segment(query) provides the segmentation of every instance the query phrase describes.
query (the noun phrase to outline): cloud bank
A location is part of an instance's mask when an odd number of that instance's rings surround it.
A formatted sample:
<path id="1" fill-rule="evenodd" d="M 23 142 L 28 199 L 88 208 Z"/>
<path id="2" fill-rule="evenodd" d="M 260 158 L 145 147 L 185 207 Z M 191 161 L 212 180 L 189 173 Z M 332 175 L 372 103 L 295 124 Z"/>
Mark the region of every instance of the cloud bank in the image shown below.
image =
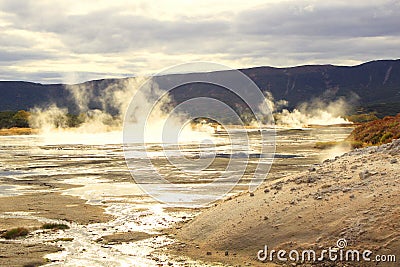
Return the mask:
<path id="1" fill-rule="evenodd" d="M 368 60 L 400 57 L 400 0 L 366 1 L 315 1 L 309 0 L 287 1 L 220 1 L 216 4 L 209 0 L 196 2 L 179 0 L 173 1 L 111 1 L 12 1 L 2 0 L 0 4 L 0 80 L 27 80 L 47 83 L 60 82 L 72 83 L 107 77 L 121 77 L 154 73 L 168 66 L 189 61 L 215 61 L 236 68 L 264 65 L 273 66 L 288 66 L 304 64 L 357 64 Z"/>

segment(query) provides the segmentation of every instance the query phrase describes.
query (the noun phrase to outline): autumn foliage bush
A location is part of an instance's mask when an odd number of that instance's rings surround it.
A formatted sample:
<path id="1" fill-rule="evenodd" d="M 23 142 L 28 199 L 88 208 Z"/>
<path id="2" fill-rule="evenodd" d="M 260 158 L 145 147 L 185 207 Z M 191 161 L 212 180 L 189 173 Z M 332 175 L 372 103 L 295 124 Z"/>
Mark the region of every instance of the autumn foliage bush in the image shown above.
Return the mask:
<path id="1" fill-rule="evenodd" d="M 400 113 L 395 116 L 387 116 L 382 119 L 369 122 L 360 125 L 354 129 L 347 140 L 359 142 L 363 146 L 375 145 L 379 145 L 391 142 L 394 139 L 400 139 Z"/>

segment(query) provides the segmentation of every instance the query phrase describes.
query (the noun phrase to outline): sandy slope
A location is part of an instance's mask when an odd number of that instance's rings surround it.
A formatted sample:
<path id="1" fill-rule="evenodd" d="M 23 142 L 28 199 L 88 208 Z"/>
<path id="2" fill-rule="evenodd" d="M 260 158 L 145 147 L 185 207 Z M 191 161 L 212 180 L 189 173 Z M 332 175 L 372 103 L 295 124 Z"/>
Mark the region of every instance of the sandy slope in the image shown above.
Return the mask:
<path id="1" fill-rule="evenodd" d="M 335 159 L 313 167 L 309 171 L 282 179 L 267 182 L 255 192 L 253 196 L 247 193 L 221 203 L 207 210 L 175 232 L 177 238 L 184 243 L 174 248 L 177 253 L 208 261 L 217 261 L 234 265 L 267 266 L 271 263 L 263 263 L 257 260 L 257 252 L 266 245 L 271 249 L 284 249 L 288 251 L 292 249 L 312 249 L 319 250 L 335 246 L 338 238 L 345 238 L 348 243 L 347 249 L 359 248 L 360 250 L 369 249 L 375 254 L 396 254 L 398 265 L 400 261 L 400 139 L 390 144 L 353 151 Z M 320 266 L 369 266 L 367 262 L 357 263 L 340 263 L 324 262 Z M 395 264 L 382 263 L 377 266 L 399 266 Z M 296 265 L 290 260 L 287 265 Z M 369 263 L 375 267 L 377 263 Z"/>

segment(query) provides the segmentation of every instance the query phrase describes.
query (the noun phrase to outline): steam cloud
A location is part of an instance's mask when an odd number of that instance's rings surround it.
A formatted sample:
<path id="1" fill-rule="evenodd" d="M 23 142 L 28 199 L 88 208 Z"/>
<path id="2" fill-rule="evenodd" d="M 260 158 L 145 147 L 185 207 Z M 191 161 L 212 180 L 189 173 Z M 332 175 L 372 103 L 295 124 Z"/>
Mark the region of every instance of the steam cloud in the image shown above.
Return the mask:
<path id="1" fill-rule="evenodd" d="M 174 114 L 172 120 L 167 108 L 171 105 L 171 99 L 165 95 L 160 101 L 156 101 L 164 93 L 155 82 L 151 81 L 146 83 L 144 78 L 137 77 L 117 80 L 97 93 L 90 83 L 65 86 L 71 94 L 80 114 L 77 118 L 80 122 L 79 126 L 72 128 L 67 128 L 68 122 L 71 118 L 67 116 L 67 109 L 52 105 L 46 109 L 36 108 L 31 110 L 32 115 L 30 121 L 31 127 L 40 129 L 40 134 L 43 138 L 45 144 L 91 144 L 122 143 L 122 129 L 125 113 L 134 95 L 137 101 L 133 104 L 136 111 L 133 118 L 128 118 L 130 122 L 141 124 L 146 123 L 146 142 L 162 142 L 162 135 L 168 136 L 168 130 L 163 127 L 168 118 L 170 125 L 175 128 L 171 133 L 176 133 L 175 129 L 179 129 L 179 141 L 190 141 L 210 139 L 215 129 L 207 124 L 193 126 L 187 123 L 187 117 L 183 114 Z M 300 105 L 292 111 L 283 108 L 289 103 L 285 100 L 275 101 L 271 93 L 266 91 L 265 100 L 269 108 L 273 112 L 278 126 L 294 128 L 305 127 L 311 125 L 330 125 L 351 123 L 342 117 L 350 106 L 343 98 L 330 102 L 316 98 L 309 102 Z M 93 101 L 100 104 L 99 109 L 90 109 L 90 105 Z M 150 117 L 143 116 L 145 110 L 153 109 Z M 139 89 L 145 83 L 148 88 Z"/>
<path id="2" fill-rule="evenodd" d="M 190 124 L 185 124 L 186 120 L 185 116 L 179 114 L 172 117 L 168 114 L 168 107 L 171 101 L 168 96 L 163 96 L 160 102 L 156 100 L 165 93 L 160 89 L 156 83 L 151 81 L 146 83 L 144 78 L 130 78 L 116 81 L 96 94 L 94 88 L 89 84 L 67 85 L 65 89 L 69 90 L 78 109 L 80 114 L 77 119 L 81 122 L 78 127 L 71 128 L 67 128 L 69 117 L 67 116 L 68 110 L 64 108 L 60 108 L 53 104 L 47 108 L 35 108 L 31 110 L 32 115 L 30 121 L 31 128 L 38 128 L 44 144 L 111 144 L 122 143 L 122 129 L 126 111 L 129 105 L 134 105 L 135 112 L 134 117 L 128 118 L 130 122 L 139 124 L 144 122 L 147 126 L 144 142 L 162 142 L 162 135 L 168 135 L 163 127 L 165 122 L 168 118 L 172 123 L 172 127 L 178 127 L 180 133 L 179 140 L 184 141 L 190 141 L 201 140 L 209 138 L 214 129 L 208 126 L 192 128 Z M 90 102 L 100 103 L 101 109 L 90 109 Z M 145 110 L 152 110 L 151 116 L 147 117 L 143 115 Z M 137 101 L 134 103 L 130 103 L 134 94 Z M 142 141 L 138 134 L 138 142 Z M 176 133 L 174 129 L 171 133 Z M 132 134 L 136 134 L 133 130 Z"/>
<path id="3" fill-rule="evenodd" d="M 293 128 L 297 128 L 306 127 L 312 125 L 327 125 L 348 124 L 352 123 L 343 117 L 348 111 L 350 107 L 348 102 L 344 98 L 340 98 L 334 101 L 330 102 L 319 98 L 316 98 L 311 101 L 303 103 L 296 108 L 291 111 L 287 109 L 282 109 L 282 111 L 275 114 L 276 122 L 279 125 Z M 284 102 L 278 102 L 279 105 L 288 104 Z"/>

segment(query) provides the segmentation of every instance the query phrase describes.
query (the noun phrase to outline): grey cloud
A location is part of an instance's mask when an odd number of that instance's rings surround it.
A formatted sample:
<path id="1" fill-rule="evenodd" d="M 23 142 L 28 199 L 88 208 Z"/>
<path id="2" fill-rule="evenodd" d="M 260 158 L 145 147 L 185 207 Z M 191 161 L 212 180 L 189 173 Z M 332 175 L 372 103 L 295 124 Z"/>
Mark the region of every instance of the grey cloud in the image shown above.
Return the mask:
<path id="1" fill-rule="evenodd" d="M 54 55 L 48 54 L 49 53 L 35 51 L 21 50 L 12 50 L 4 49 L 0 48 L 0 65 L 7 64 L 11 64 L 14 62 L 25 61 L 34 60 L 38 60 L 53 59 L 58 58 Z"/>
<path id="2" fill-rule="evenodd" d="M 5 47 L 14 48 L 12 49 L 19 48 L 28 48 L 32 47 L 32 41 L 31 41 L 26 38 L 19 36 L 12 35 L 8 34 L 3 32 L 4 33 L 0 34 L 0 46 L 4 48 Z M 1 28 L 0 31 L 2 30 Z"/>
<path id="3" fill-rule="evenodd" d="M 219 37 L 230 29 L 226 21 L 205 19 L 199 20 L 189 18 L 173 21 L 167 21 L 140 16 L 132 15 L 121 15 L 122 9 L 96 11 L 86 15 L 71 15 L 61 14 L 57 15 L 57 12 L 45 10 L 38 16 L 37 12 L 26 11 L 21 13 L 16 11 L 15 14 L 17 19 L 14 20 L 14 27 L 28 29 L 35 31 L 44 31 L 58 34 L 60 38 L 72 51 L 80 53 L 104 53 L 121 52 L 133 49 L 139 50 L 152 48 L 162 50 L 168 47 L 172 44 L 185 44 L 188 51 L 197 42 Z"/>
<path id="4" fill-rule="evenodd" d="M 246 46 L 250 51 L 253 45 L 260 45 L 260 40 L 252 40 L 251 35 L 262 39 L 265 35 L 273 39 L 284 39 L 288 36 L 316 38 L 349 38 L 374 36 L 399 35 L 400 31 L 399 21 L 400 13 L 400 6 L 393 1 L 382 4 L 356 5 L 314 4 L 313 9 L 307 8 L 308 2 L 296 1 L 267 6 L 252 10 L 247 10 L 233 17 L 230 22 L 213 17 L 199 20 L 186 18 L 179 18 L 175 21 L 167 21 L 140 16 L 128 15 L 120 15 L 124 8 L 92 12 L 87 15 L 69 16 L 50 9 L 42 9 L 39 17 L 34 2 L 26 1 L 25 8 L 23 12 L 20 5 L 9 7 L 5 10 L 13 10 L 18 17 L 17 27 L 27 27 L 34 31 L 46 31 L 56 33 L 71 51 L 79 53 L 111 53 L 115 52 L 149 50 L 174 54 L 185 52 L 190 53 L 207 53 L 223 52 L 245 40 L 251 40 Z M 268 50 L 268 43 L 264 46 Z"/>
<path id="5" fill-rule="evenodd" d="M 60 73 L 48 71 L 38 72 L 26 72 L 20 71 L 6 67 L 3 67 L 0 79 L 2 81 L 26 81 L 44 83 L 58 83 L 62 80 L 62 76 Z"/>
<path id="6" fill-rule="evenodd" d="M 289 65 L 315 62 L 329 63 L 348 60 L 361 61 L 383 58 L 400 58 L 400 2 L 396 0 L 375 2 L 369 1 L 353 1 L 348 3 L 336 1 L 294 1 L 267 5 L 253 9 L 249 9 L 230 16 L 218 17 L 210 12 L 210 17 L 178 17 L 174 20 L 126 14 L 123 7 L 105 10 L 93 11 L 85 15 L 70 15 L 63 11 L 63 6 L 49 6 L 40 1 L 0 1 L 0 9 L 5 12 L 4 19 L 12 23 L 11 29 L 21 29 L 33 32 L 46 32 L 54 34 L 66 46 L 65 50 L 56 51 L 52 54 L 34 49 L 32 41 L 23 37 L 0 35 L 0 61 L 17 63 L 25 60 L 58 59 L 73 57 L 77 58 L 82 54 L 106 55 L 112 53 L 114 57 L 119 54 L 141 54 L 140 58 L 128 58 L 119 61 L 120 69 L 127 69 L 133 72 L 138 71 L 144 66 L 152 65 L 145 54 L 158 53 L 175 58 L 189 54 L 200 60 L 218 55 L 218 59 L 237 61 L 243 59 L 254 65 Z M 105 73 L 87 73 L 87 79 L 100 78 Z M 45 76 L 30 74 L 35 79 L 45 79 Z"/>
<path id="7" fill-rule="evenodd" d="M 75 26 L 67 27 L 70 29 L 80 29 L 67 32 L 64 37 L 64 41 L 71 46 L 74 45 L 78 52 L 119 52 L 132 49 L 141 50 L 153 49 L 159 52 L 173 44 L 185 44 L 188 51 L 193 44 L 189 41 L 204 40 L 217 37 L 214 35 L 224 30 L 226 26 L 217 22 L 195 22 L 181 21 L 173 22 L 153 20 L 141 17 L 128 16 L 116 17 L 110 16 L 105 18 L 104 17 L 99 21 L 97 27 L 81 27 L 87 17 L 77 18 L 74 21 Z"/>
<path id="8" fill-rule="evenodd" d="M 399 20 L 400 14 L 400 5 L 395 1 L 383 2 L 362 6 L 320 4 L 316 3 L 311 8 L 308 2 L 292 1 L 285 4 L 267 6 L 260 8 L 243 12 L 237 18 L 237 31 L 245 34 L 266 35 L 282 36 L 283 35 L 303 35 L 310 36 L 339 37 L 364 37 L 373 36 L 396 35 L 400 34 Z"/>

